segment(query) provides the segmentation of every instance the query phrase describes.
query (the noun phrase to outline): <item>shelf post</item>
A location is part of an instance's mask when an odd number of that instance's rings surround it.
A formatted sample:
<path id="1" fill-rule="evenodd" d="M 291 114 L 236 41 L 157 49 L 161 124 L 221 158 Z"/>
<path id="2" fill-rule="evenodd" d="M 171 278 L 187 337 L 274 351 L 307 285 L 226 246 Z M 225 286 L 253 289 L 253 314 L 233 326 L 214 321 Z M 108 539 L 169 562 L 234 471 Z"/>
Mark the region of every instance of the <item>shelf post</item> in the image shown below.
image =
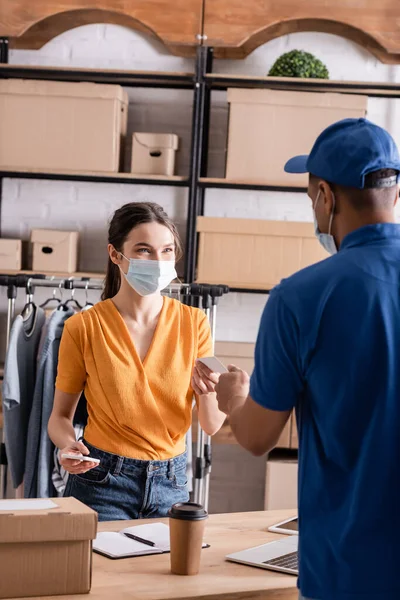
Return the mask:
<path id="1" fill-rule="evenodd" d="M 4 37 L 0 37 L 0 63 L 4 63 L 6 64 L 8 63 L 9 49 L 9 43 L 8 38 Z"/>
<path id="2" fill-rule="evenodd" d="M 0 437 L 0 498 L 5 498 L 7 490 L 7 459 L 5 442 L 4 425 Z M 8 63 L 8 39 L 0 37 L 0 63 Z M 13 289 L 8 291 L 8 301 L 9 305 L 8 312 L 8 321 L 11 317 L 11 311 L 15 303 L 16 289 L 14 286 Z M 0 216 L 1 214 L 1 206 L 3 182 L 3 179 L 0 173 Z M 8 344 L 9 330 L 11 327 L 11 322 L 7 322 L 7 346 Z M 1 216 L 0 218 L 0 235 L 1 233 Z"/>
<path id="3" fill-rule="evenodd" d="M 212 63 L 213 49 L 201 45 L 197 50 L 195 77 L 195 84 L 193 102 L 191 156 L 189 182 L 189 190 L 187 224 L 185 272 L 185 283 L 192 283 L 195 277 L 197 250 L 197 217 L 204 211 L 204 190 L 199 184 L 199 178 L 207 174 L 208 141 L 210 118 L 210 90 L 206 83 L 205 75 L 212 71 Z"/>
<path id="4" fill-rule="evenodd" d="M 0 37 L 0 63 L 8 64 L 9 54 L 9 47 L 8 38 L 4 37 Z M 1 215 L 2 192 L 3 190 L 3 178 L 0 173 L 0 215 Z M 0 216 L 0 234 L 1 236 L 1 218 Z"/>

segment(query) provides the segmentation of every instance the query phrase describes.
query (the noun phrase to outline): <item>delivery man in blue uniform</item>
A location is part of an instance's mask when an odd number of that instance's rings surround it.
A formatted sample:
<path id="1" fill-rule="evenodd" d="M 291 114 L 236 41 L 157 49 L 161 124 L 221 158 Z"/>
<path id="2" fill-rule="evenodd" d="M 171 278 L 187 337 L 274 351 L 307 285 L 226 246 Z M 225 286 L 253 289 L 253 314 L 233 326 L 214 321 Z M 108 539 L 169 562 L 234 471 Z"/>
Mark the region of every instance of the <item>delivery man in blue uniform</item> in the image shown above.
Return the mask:
<path id="1" fill-rule="evenodd" d="M 220 408 L 226 413 L 238 442 L 255 455 L 262 455 L 274 447 L 294 407 L 296 411 L 299 433 L 299 577 L 300 598 L 323 600 L 400 600 L 400 226 L 396 224 L 394 210 L 398 197 L 399 154 L 395 142 L 385 130 L 364 119 L 346 119 L 327 128 L 318 138 L 309 156 L 294 157 L 285 165 L 288 173 L 309 173 L 308 191 L 314 212 L 316 237 L 332 256 L 284 280 L 271 293 L 262 317 L 255 353 L 255 369 L 250 381 L 246 373 L 231 366 L 230 373 L 221 376 L 217 390 Z"/>

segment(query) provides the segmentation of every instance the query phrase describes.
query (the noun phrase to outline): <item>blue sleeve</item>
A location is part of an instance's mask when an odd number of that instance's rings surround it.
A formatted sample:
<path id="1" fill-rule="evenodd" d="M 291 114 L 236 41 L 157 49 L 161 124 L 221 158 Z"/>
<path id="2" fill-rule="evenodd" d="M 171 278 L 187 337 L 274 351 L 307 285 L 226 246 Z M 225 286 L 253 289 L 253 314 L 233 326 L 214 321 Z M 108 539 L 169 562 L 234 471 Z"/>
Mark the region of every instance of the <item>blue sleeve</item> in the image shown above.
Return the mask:
<path id="1" fill-rule="evenodd" d="M 291 410 L 297 403 L 303 392 L 304 384 L 300 366 L 299 347 L 299 328 L 295 317 L 282 298 L 279 288 L 275 288 L 271 293 L 263 313 L 257 340 L 255 354 L 255 366 L 250 385 L 250 395 L 253 400 L 260 405 L 271 410 L 282 411 Z"/>

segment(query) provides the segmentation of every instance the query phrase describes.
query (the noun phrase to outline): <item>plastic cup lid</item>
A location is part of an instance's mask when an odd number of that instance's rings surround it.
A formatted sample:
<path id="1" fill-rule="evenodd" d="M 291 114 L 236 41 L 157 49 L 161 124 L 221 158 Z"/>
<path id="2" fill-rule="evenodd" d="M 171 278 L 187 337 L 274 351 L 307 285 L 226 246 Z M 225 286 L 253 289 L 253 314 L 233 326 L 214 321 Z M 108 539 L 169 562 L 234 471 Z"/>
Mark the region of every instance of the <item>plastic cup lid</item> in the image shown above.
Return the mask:
<path id="1" fill-rule="evenodd" d="M 185 503 L 177 503 L 172 506 L 169 512 L 169 517 L 178 519 L 187 520 L 201 520 L 207 518 L 208 514 L 202 505 L 196 503 L 189 502 Z"/>

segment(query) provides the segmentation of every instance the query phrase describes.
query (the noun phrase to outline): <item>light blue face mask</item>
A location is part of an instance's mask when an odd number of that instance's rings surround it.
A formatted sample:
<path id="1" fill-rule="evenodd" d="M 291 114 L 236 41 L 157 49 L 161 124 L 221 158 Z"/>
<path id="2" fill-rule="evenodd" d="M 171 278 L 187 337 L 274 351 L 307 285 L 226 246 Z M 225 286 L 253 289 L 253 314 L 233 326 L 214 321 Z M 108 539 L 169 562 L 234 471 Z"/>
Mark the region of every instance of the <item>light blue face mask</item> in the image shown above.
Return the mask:
<path id="1" fill-rule="evenodd" d="M 121 253 L 124 258 L 129 261 L 129 268 L 126 274 L 120 269 L 129 284 L 139 295 L 144 296 L 155 294 L 166 288 L 177 276 L 175 268 L 175 261 L 171 260 L 157 261 L 159 260 L 137 259 L 129 259 Z"/>
<path id="2" fill-rule="evenodd" d="M 337 249 L 336 244 L 334 238 L 331 233 L 332 224 L 334 215 L 335 207 L 335 197 L 332 191 L 333 200 L 333 204 L 332 211 L 329 222 L 328 233 L 322 233 L 319 229 L 315 210 L 317 206 L 320 197 L 321 189 L 318 193 L 314 208 L 313 207 L 314 226 L 315 234 L 318 240 L 321 245 L 329 254 L 333 255 L 337 253 Z"/>

